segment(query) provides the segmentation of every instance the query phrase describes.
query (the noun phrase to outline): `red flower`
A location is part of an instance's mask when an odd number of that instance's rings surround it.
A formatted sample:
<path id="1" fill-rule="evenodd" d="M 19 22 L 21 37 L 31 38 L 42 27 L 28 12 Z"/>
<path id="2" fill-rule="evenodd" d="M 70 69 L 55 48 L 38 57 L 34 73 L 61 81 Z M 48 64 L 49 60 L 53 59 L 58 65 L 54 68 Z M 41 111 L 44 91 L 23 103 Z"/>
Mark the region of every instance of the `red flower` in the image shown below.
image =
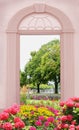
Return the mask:
<path id="1" fill-rule="evenodd" d="M 43 121 L 44 120 L 44 116 L 39 116 L 39 120 Z"/>
<path id="2" fill-rule="evenodd" d="M 53 117 L 49 117 L 48 116 L 47 121 L 53 123 L 54 122 L 54 118 Z"/>
<path id="3" fill-rule="evenodd" d="M 31 125 L 30 130 L 36 130 L 36 128 L 32 126 Z"/>
<path id="4" fill-rule="evenodd" d="M 57 126 L 57 130 L 61 130 L 62 128 L 62 124 L 60 124 Z"/>
<path id="5" fill-rule="evenodd" d="M 72 108 L 74 106 L 74 102 L 72 100 L 68 100 L 65 104 L 67 105 L 65 106 Z"/>
<path id="6" fill-rule="evenodd" d="M 71 130 L 75 130 L 75 126 L 74 125 L 70 125 L 69 128 Z"/>
<path id="7" fill-rule="evenodd" d="M 70 121 L 74 118 L 73 117 L 72 115 L 67 115 L 67 120 Z"/>
<path id="8" fill-rule="evenodd" d="M 20 121 L 22 120 L 18 117 L 15 117 L 14 120 L 15 123 Z"/>
<path id="9" fill-rule="evenodd" d="M 15 104 L 9 108 L 3 111 L 14 115 L 17 114 L 19 111 L 19 106 L 16 104 Z"/>
<path id="10" fill-rule="evenodd" d="M 63 128 L 68 128 L 70 126 L 68 124 L 64 124 Z"/>
<path id="11" fill-rule="evenodd" d="M 43 124 L 47 127 L 48 127 L 50 123 L 50 122 L 47 121 Z"/>
<path id="12" fill-rule="evenodd" d="M 3 124 L 0 123 L 0 128 L 3 128 Z"/>
<path id="13" fill-rule="evenodd" d="M 72 100 L 78 102 L 79 101 L 79 97 L 75 97 L 71 98 Z"/>
<path id="14" fill-rule="evenodd" d="M 66 102 L 60 102 L 60 106 L 62 106 L 63 107 L 65 103 Z"/>
<path id="15" fill-rule="evenodd" d="M 7 120 L 9 118 L 9 114 L 5 112 L 4 112 L 0 114 L 0 120 Z"/>
<path id="16" fill-rule="evenodd" d="M 25 127 L 25 125 L 23 121 L 20 121 L 15 123 L 15 128 L 21 128 L 21 129 Z"/>
<path id="17" fill-rule="evenodd" d="M 79 108 L 79 103 L 75 103 L 75 107 L 78 108 Z"/>
<path id="18" fill-rule="evenodd" d="M 39 120 L 35 122 L 36 127 L 37 126 L 41 126 L 42 124 L 43 123 Z"/>
<path id="19" fill-rule="evenodd" d="M 66 121 L 67 120 L 67 116 L 62 116 L 61 119 L 62 121 Z"/>
<path id="20" fill-rule="evenodd" d="M 77 124 L 76 123 L 76 120 L 74 120 L 70 123 L 73 125 Z"/>
<path id="21" fill-rule="evenodd" d="M 12 130 L 12 124 L 8 122 L 7 122 L 3 124 L 3 129 L 6 130 Z"/>
<path id="22" fill-rule="evenodd" d="M 5 108 L 4 112 L 9 113 L 10 113 L 10 108 L 6 109 Z"/>
<path id="23" fill-rule="evenodd" d="M 15 104 L 11 107 L 10 108 L 10 113 L 14 115 L 18 113 L 19 111 L 19 106 L 16 104 Z"/>
<path id="24" fill-rule="evenodd" d="M 79 130 L 79 124 L 77 127 L 76 125 L 76 130 Z"/>
<path id="25" fill-rule="evenodd" d="M 31 111 L 31 114 L 34 114 L 34 111 Z"/>

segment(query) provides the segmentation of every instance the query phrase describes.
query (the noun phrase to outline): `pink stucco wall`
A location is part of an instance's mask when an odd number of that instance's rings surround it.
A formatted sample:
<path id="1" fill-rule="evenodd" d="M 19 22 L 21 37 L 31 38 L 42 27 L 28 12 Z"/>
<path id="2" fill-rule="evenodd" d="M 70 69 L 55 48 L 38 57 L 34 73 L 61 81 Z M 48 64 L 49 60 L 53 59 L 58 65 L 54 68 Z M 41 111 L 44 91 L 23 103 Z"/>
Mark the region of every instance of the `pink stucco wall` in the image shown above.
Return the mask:
<path id="1" fill-rule="evenodd" d="M 64 100 L 68 98 L 70 94 L 70 96 L 79 96 L 79 57 L 79 1 L 77 0 L 76 1 L 72 0 L 50 0 L 41 0 L 39 3 L 39 0 L 23 0 L 25 1 L 19 0 L 0 0 L 0 109 L 3 109 L 8 106 L 17 101 L 19 97 L 15 96 L 20 94 L 17 93 L 19 92 L 18 87 L 13 87 L 15 86 L 15 82 L 13 82 L 14 79 L 14 81 L 18 80 L 16 79 L 18 76 L 18 72 L 16 76 L 15 74 L 15 70 L 17 71 L 15 56 L 16 57 L 18 56 L 13 49 L 11 50 L 10 46 L 13 47 L 19 48 L 19 45 L 14 44 L 17 43 L 15 42 L 19 43 L 19 36 L 14 34 L 14 36 L 11 35 L 13 34 L 8 34 L 8 37 L 10 37 L 9 42 L 8 41 L 6 31 L 9 25 L 10 20 L 15 16 L 17 12 L 18 12 L 24 8 L 31 6 L 37 3 L 46 4 L 50 6 L 58 9 L 63 12 L 63 14 L 69 18 L 72 24 L 74 29 L 74 33 L 73 37 L 68 35 L 64 36 L 64 33 L 63 35 L 66 44 L 67 41 L 67 44 L 64 45 L 64 55 L 66 56 L 65 64 L 64 68 L 63 68 L 65 72 L 65 75 L 63 75 L 63 84 L 65 84 L 65 88 L 62 89 L 62 96 L 64 92 L 65 93 L 66 93 L 63 97 Z M 12 69 L 13 74 L 13 77 L 10 77 L 12 76 L 7 73 Z M 69 47 L 72 48 L 73 52 L 73 54 L 69 52 Z M 11 67 L 11 66 L 12 62 L 15 66 L 16 67 L 12 68 Z M 71 62 L 70 64 L 70 59 L 68 54 L 72 54 L 71 55 Z M 14 37 L 12 42 L 11 36 Z M 67 71 L 70 72 L 67 76 Z M 68 79 L 72 80 L 74 80 L 69 82 Z M 15 22 L 17 22 L 17 19 L 15 19 Z M 72 46 L 72 40 L 74 41 Z M 66 60 L 69 61 L 67 65 L 67 63 Z M 7 87 L 9 83 L 9 87 L 7 89 Z M 72 69 L 72 64 L 74 64 L 73 67 Z M 10 53 L 11 55 L 12 53 L 12 59 L 11 57 Z M 11 84 L 13 88 L 10 87 Z M 74 94 L 71 94 L 71 90 L 72 92 Z M 16 38 L 17 36 L 17 40 L 16 42 Z M 70 39 L 70 43 L 68 42 Z M 66 59 L 67 57 L 68 55 L 68 59 Z M 74 58 L 74 62 L 72 62 L 73 60 Z M 8 64 L 10 63 L 11 61 L 11 64 Z M 69 69 L 70 67 L 71 69 L 71 70 Z M 13 95 L 11 94 L 14 93 Z M 63 18 L 62 20 L 64 20 Z M 9 45 L 9 49 L 8 47 Z M 67 52 L 68 49 L 68 53 Z M 13 55 L 14 53 L 14 57 Z M 67 69 L 68 67 L 68 71 Z M 8 75 L 8 77 L 6 76 Z M 13 78 L 13 80 L 11 79 Z M 69 85 L 70 83 L 70 87 Z M 66 87 L 67 85 L 67 89 Z M 8 81 L 10 82 L 7 82 Z"/>

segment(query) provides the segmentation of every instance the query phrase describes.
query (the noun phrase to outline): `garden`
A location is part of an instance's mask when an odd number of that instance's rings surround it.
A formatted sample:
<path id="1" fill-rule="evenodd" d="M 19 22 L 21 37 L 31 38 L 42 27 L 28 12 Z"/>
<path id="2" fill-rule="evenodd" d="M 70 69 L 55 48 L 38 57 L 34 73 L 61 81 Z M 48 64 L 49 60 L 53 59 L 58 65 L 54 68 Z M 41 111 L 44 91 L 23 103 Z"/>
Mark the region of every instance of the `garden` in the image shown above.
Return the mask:
<path id="1" fill-rule="evenodd" d="M 79 130 L 79 97 L 76 97 L 70 98 L 66 101 L 62 102 L 60 100 L 61 95 L 60 94 L 60 49 L 59 40 L 54 40 L 41 47 L 39 51 L 35 52 L 31 52 L 31 58 L 28 63 L 27 63 L 23 72 L 21 70 L 20 73 L 20 87 L 21 85 L 20 92 L 20 105 L 15 104 L 9 108 L 3 111 L 0 115 L 0 129 L 3 130 Z M 51 82 L 52 84 L 49 83 Z"/>
<path id="2" fill-rule="evenodd" d="M 14 104 L 8 108 L 4 110 L 0 114 L 0 130 L 79 130 L 79 97 L 76 97 L 70 98 L 66 101 L 62 102 L 60 100 L 61 95 L 60 94 L 60 49 L 59 40 L 54 40 L 42 46 L 39 51 L 35 52 L 31 52 L 31 58 L 28 63 L 27 63 L 23 72 L 21 70 L 20 73 L 20 105 L 16 104 Z"/>
<path id="3" fill-rule="evenodd" d="M 79 97 L 72 97 L 74 98 L 69 98 L 67 101 L 63 102 L 61 102 L 58 100 L 39 100 L 39 102 L 32 102 L 28 101 L 26 104 L 22 104 L 20 105 L 14 104 L 10 107 L 6 109 L 1 113 L 0 114 L 0 130 L 79 130 Z"/>

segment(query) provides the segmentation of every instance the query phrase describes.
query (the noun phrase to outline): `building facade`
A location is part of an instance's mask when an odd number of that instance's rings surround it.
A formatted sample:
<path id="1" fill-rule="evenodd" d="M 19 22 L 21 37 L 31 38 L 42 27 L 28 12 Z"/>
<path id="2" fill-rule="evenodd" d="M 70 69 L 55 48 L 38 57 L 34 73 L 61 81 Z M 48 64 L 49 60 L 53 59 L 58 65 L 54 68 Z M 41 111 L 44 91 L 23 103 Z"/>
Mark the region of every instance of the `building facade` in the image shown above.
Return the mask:
<path id="1" fill-rule="evenodd" d="M 39 34 L 60 35 L 61 47 L 61 100 L 65 100 L 70 97 L 75 96 L 79 96 L 79 1 L 77 0 L 76 1 L 72 0 L 43 0 L 14 0 L 0 0 L 0 110 L 1 110 L 13 104 L 14 103 L 19 103 L 19 75 L 19 71 L 20 61 L 19 63 L 20 57 L 20 35 L 29 35 L 27 34 L 35 35 Z M 37 27 L 34 22 L 36 18 L 38 14 L 39 16 L 37 19 Z M 47 22 L 44 26 L 43 22 Z M 45 21 L 47 20 L 48 22 Z"/>

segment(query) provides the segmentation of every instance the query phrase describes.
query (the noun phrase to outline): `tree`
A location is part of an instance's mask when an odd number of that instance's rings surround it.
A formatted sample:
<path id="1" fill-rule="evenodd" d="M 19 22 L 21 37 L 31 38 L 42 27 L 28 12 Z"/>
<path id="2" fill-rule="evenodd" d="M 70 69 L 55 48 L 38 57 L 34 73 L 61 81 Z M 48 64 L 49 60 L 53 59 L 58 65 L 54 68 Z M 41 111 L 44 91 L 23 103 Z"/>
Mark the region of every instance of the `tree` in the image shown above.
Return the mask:
<path id="1" fill-rule="evenodd" d="M 20 86 L 23 87 L 21 86 L 26 85 L 26 79 L 25 72 L 20 71 Z"/>
<path id="2" fill-rule="evenodd" d="M 38 94 L 40 91 L 39 87 L 42 82 L 41 71 L 40 72 L 41 67 L 40 69 L 41 65 L 40 67 L 41 59 L 41 54 L 42 53 L 38 52 L 36 54 L 31 52 L 31 57 L 32 57 L 28 63 L 26 65 L 25 69 L 25 73 L 28 73 L 26 74 L 30 76 L 30 80 L 29 83 L 32 83 L 37 86 Z M 33 54 L 35 55 L 32 55 Z"/>
<path id="3" fill-rule="evenodd" d="M 25 70 L 25 74 L 30 76 L 30 80 L 29 82 L 34 84 L 38 87 L 37 88 L 39 94 L 40 90 L 39 88 L 41 83 L 46 84 L 44 83 L 48 83 L 48 81 L 54 81 L 55 85 L 55 93 L 58 93 L 58 84 L 60 81 L 60 47 L 59 40 L 55 40 L 50 42 L 46 44 L 45 44 L 42 46 L 41 47 L 37 52 L 31 52 L 31 58 L 27 64 L 26 63 Z"/>
<path id="4" fill-rule="evenodd" d="M 50 42 L 50 46 L 48 47 L 48 51 L 42 56 L 41 65 L 42 74 L 45 79 L 45 80 L 50 81 L 48 80 L 52 81 L 53 79 L 55 86 L 55 93 L 58 93 L 58 85 L 60 81 L 60 45 L 58 40 L 54 41 L 54 45 L 53 42 Z"/>

